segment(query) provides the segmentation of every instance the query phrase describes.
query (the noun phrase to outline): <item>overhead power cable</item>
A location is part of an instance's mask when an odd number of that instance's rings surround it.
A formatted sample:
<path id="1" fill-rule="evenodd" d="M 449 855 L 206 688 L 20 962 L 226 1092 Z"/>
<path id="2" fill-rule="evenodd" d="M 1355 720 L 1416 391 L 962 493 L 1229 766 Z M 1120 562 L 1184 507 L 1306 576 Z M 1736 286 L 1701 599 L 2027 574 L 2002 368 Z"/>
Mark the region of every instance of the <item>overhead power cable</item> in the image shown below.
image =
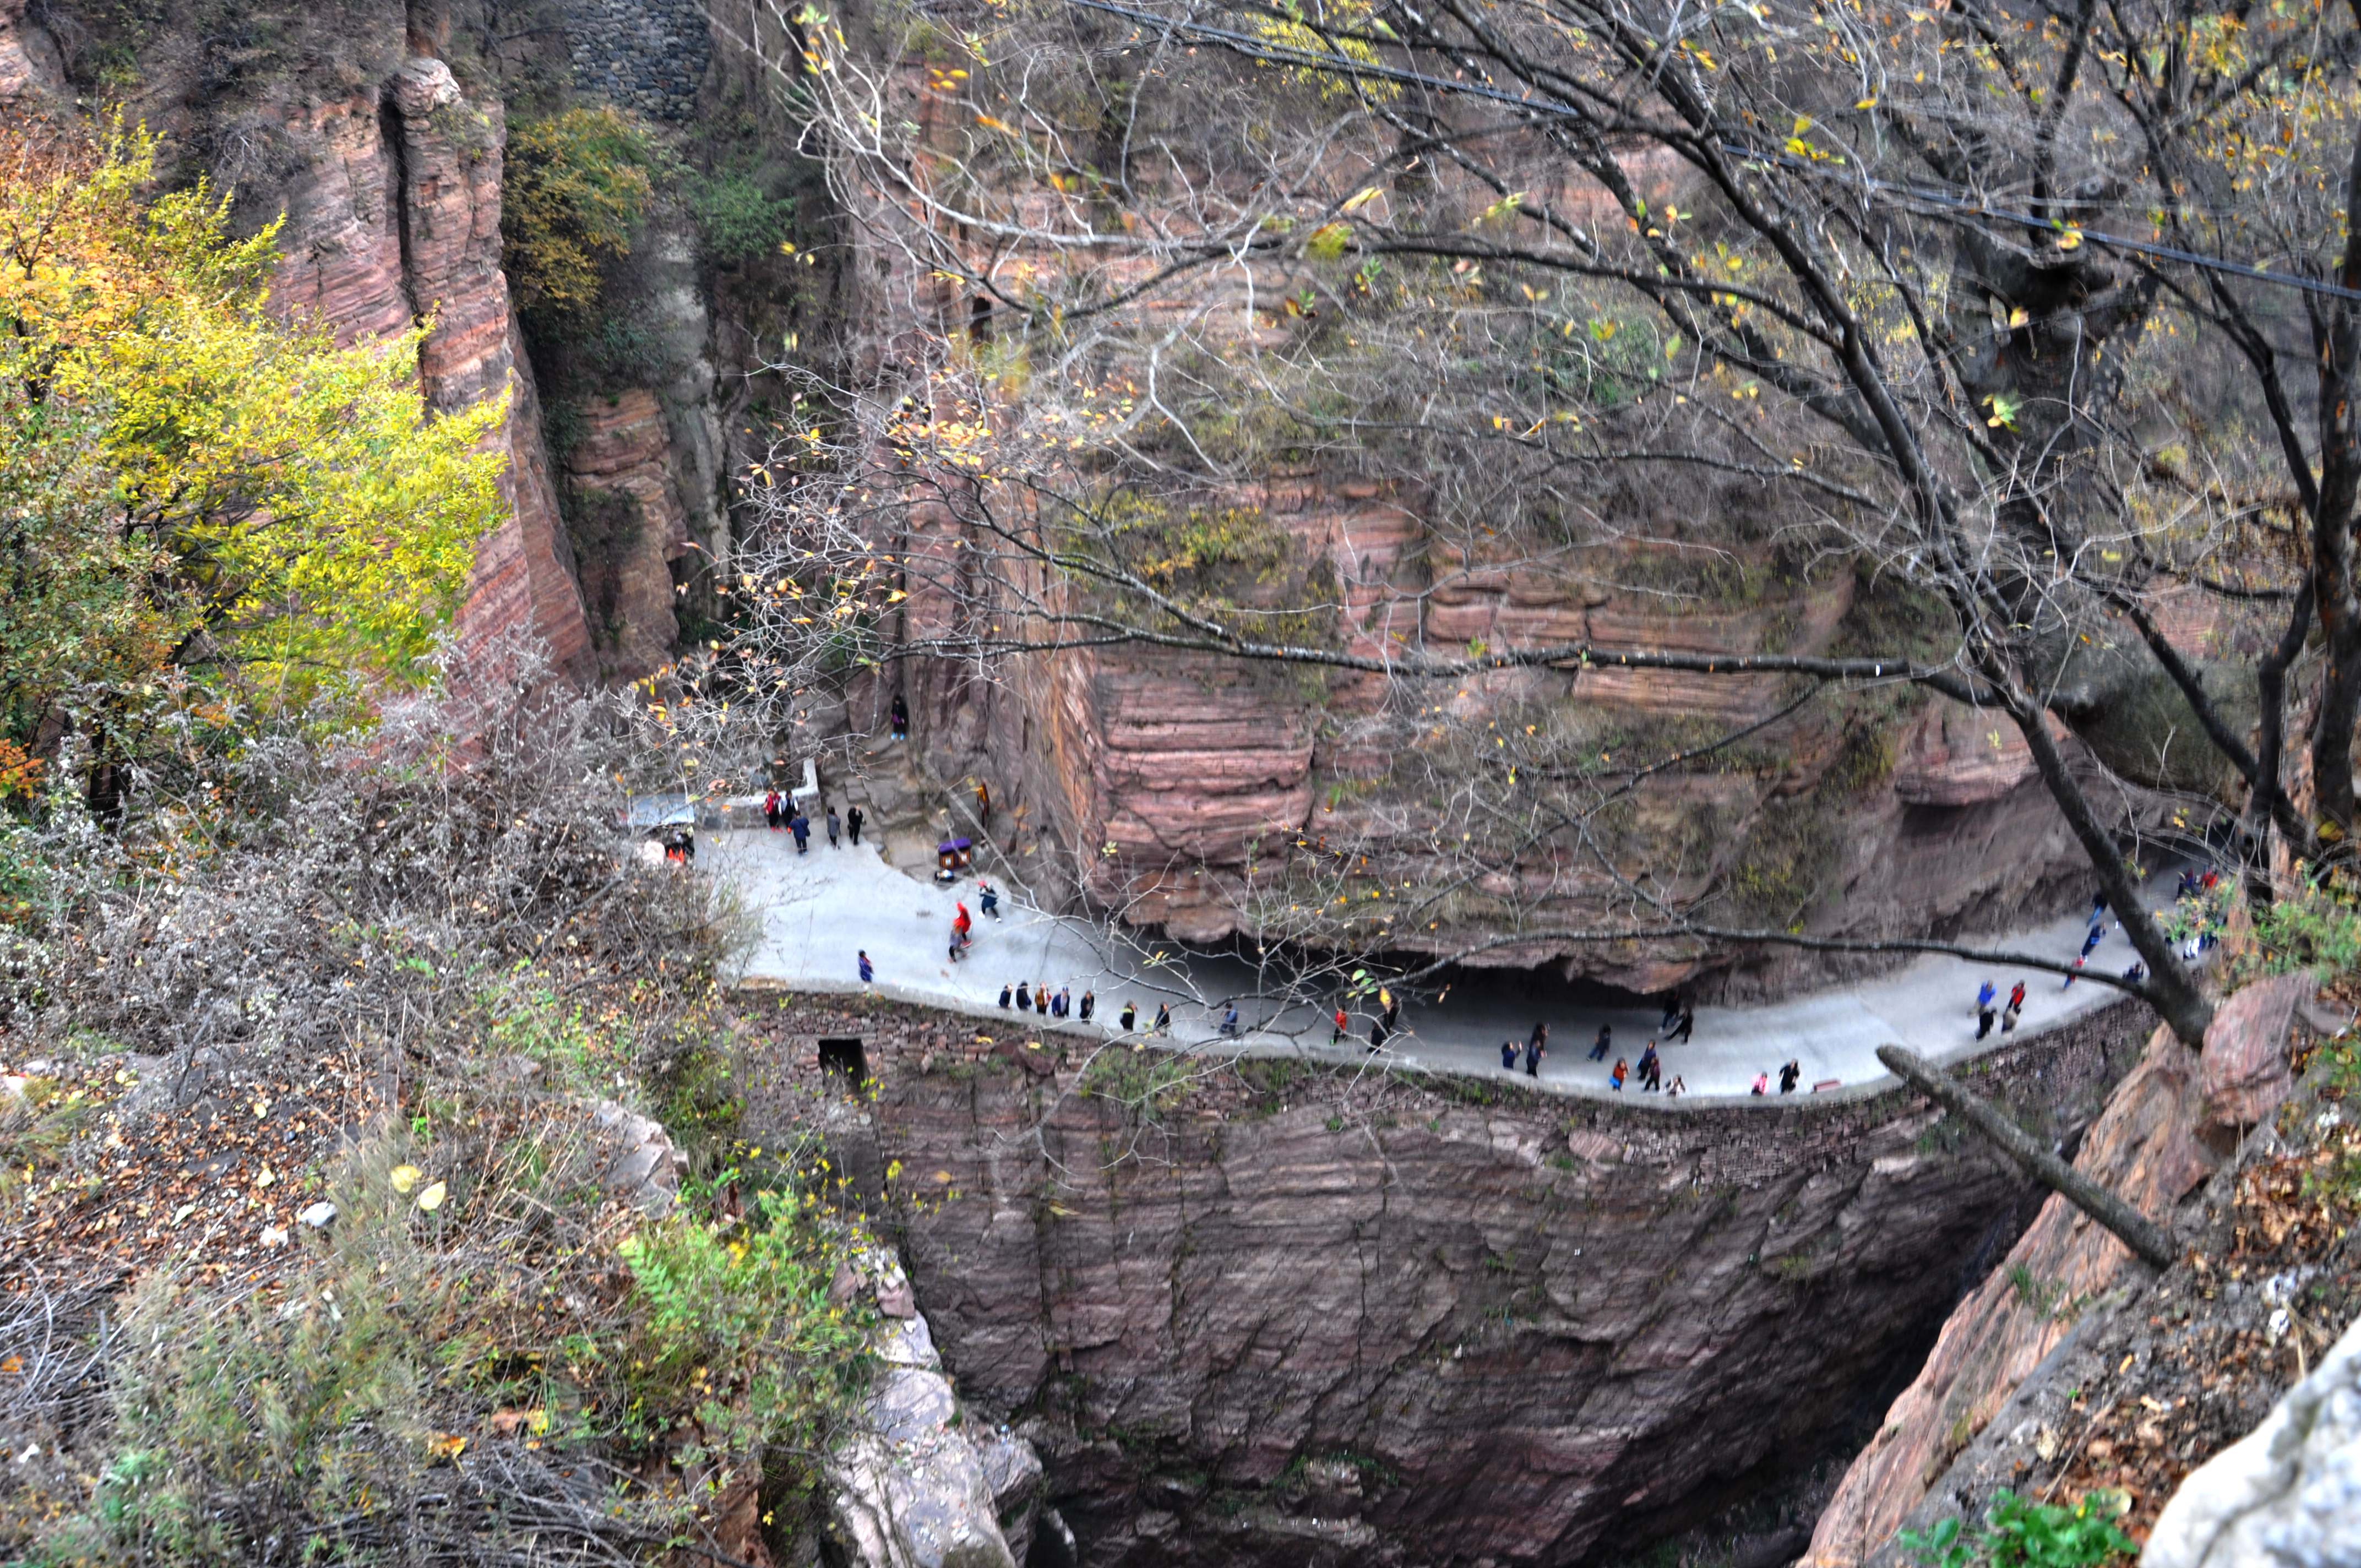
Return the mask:
<path id="1" fill-rule="evenodd" d="M 1562 102 L 1353 59 L 1349 56 L 1303 49 L 1227 29 L 1176 20 L 1103 0 L 1064 0 L 1071 6 L 1108 15 L 1263 60 L 1472 97 L 1552 117 L 1579 116 L 1582 112 Z M 2037 214 L 1994 206 L 1941 189 L 1840 173 L 1790 153 L 1719 142 L 1712 144 L 1723 155 L 1837 181 L 1865 191 L 1896 195 L 1941 211 L 2056 234 L 2070 226 Z M 2361 292 L 2322 280 L 2212 257 L 2156 242 L 2070 225 L 2082 242 L 2332 298 L 2361 302 Z"/>

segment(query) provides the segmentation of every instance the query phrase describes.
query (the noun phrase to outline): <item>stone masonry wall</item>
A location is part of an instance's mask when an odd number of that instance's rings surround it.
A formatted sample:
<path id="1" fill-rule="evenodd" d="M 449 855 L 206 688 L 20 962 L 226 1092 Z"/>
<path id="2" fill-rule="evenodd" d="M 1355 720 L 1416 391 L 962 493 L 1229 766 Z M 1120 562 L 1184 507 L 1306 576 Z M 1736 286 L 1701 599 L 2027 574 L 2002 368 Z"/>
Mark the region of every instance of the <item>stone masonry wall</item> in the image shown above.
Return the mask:
<path id="1" fill-rule="evenodd" d="M 565 10 L 575 86 L 580 91 L 596 93 L 656 120 L 677 123 L 690 119 L 713 51 L 705 8 L 695 0 L 567 0 Z"/>

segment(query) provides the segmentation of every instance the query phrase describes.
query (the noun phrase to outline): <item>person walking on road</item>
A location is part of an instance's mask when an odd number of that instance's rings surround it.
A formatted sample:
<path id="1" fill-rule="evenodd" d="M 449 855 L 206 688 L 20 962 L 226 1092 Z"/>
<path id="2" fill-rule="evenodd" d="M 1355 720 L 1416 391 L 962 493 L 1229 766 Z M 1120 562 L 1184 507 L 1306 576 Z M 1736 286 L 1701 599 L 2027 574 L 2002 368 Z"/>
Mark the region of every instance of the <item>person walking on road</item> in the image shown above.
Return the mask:
<path id="1" fill-rule="evenodd" d="M 996 920 L 1000 918 L 998 892 L 987 883 L 980 881 L 978 886 L 980 906 L 983 913 Z"/>
<path id="2" fill-rule="evenodd" d="M 860 845 L 862 828 L 865 821 L 865 815 L 862 807 L 856 805 L 851 807 L 846 815 L 845 821 L 851 844 L 856 848 Z"/>
<path id="3" fill-rule="evenodd" d="M 1540 1063 L 1546 1051 L 1548 1026 L 1546 1022 L 1537 1022 L 1530 1034 L 1525 1048 L 1526 1066 L 1528 1076 L 1537 1078 Z"/>
<path id="4" fill-rule="evenodd" d="M 841 848 L 839 837 L 840 823 L 840 818 L 834 806 L 829 806 L 826 811 L 824 820 L 829 843 L 832 849 Z"/>
<path id="5" fill-rule="evenodd" d="M 1521 1049 L 1518 1042 L 1511 1038 L 1503 1041 L 1500 1047 L 1501 1065 L 1504 1071 L 1514 1072 L 1517 1069 Z"/>
<path id="6" fill-rule="evenodd" d="M 1030 1012 L 1032 1008 L 1032 995 L 1028 982 L 1020 981 L 1017 985 L 1016 994 L 1016 1006 L 1021 1012 Z"/>
<path id="7" fill-rule="evenodd" d="M 1330 1044 L 1334 1047 L 1344 1042 L 1351 1032 L 1349 1016 L 1345 1007 L 1340 1004 L 1334 1013 L 1332 1023 L 1332 1036 Z"/>
<path id="8" fill-rule="evenodd" d="M 1975 1038 L 1980 1041 L 1985 1038 L 1991 1031 L 1994 1019 L 1993 1003 L 1997 995 L 1996 988 L 1988 979 L 1981 983 L 1976 998 L 1977 1029 Z"/>
<path id="9" fill-rule="evenodd" d="M 1012 987 L 1005 982 L 996 1003 L 1001 1010 L 1009 1010 L 1012 1006 Z"/>
<path id="10" fill-rule="evenodd" d="M 807 852 L 810 824 L 807 817 L 798 808 L 789 821 L 788 827 L 794 837 L 798 855 Z"/>
<path id="11" fill-rule="evenodd" d="M 1800 1079 L 1801 1070 L 1799 1061 L 1792 1059 L 1780 1069 L 1780 1093 L 1784 1095 L 1794 1091 Z"/>
<path id="12" fill-rule="evenodd" d="M 2013 985 L 2002 1015 L 2001 1028 L 2004 1034 L 2012 1033 L 2019 1022 L 2026 993 L 2026 987 L 2021 980 Z"/>
<path id="13" fill-rule="evenodd" d="M 1692 1038 L 1695 1018 L 1693 1006 L 1685 1003 L 1679 1014 L 1677 1024 L 1668 1037 L 1667 1043 L 1688 1043 Z"/>
<path id="14" fill-rule="evenodd" d="M 1367 1050 L 1367 1054 L 1373 1054 L 1382 1048 L 1388 1036 L 1388 1031 L 1382 1016 L 1372 1020 L 1369 1031 L 1369 1039 Z"/>
<path id="15" fill-rule="evenodd" d="M 780 795 L 775 789 L 768 792 L 764 798 L 763 809 L 767 827 L 772 832 L 781 829 Z"/>
<path id="16" fill-rule="evenodd" d="M 1169 1036 L 1171 1028 L 1170 1017 L 1169 1004 L 1160 1003 L 1159 1006 L 1153 1032 L 1159 1036 Z"/>
<path id="17" fill-rule="evenodd" d="M 1589 1053 L 1589 1059 L 1595 1061 L 1605 1060 L 1611 1048 L 1611 1025 L 1602 1024 Z"/>
<path id="18" fill-rule="evenodd" d="M 1137 1016 L 1136 1004 L 1127 999 L 1118 1019 L 1122 1031 L 1127 1035 L 1134 1032 Z"/>
<path id="19" fill-rule="evenodd" d="M 1086 988 L 1079 1005 L 1079 1019 L 1083 1022 L 1088 1022 L 1092 1019 L 1094 1008 L 1094 993 Z"/>
<path id="20" fill-rule="evenodd" d="M 1676 1098 L 1686 1091 L 1684 1077 L 1677 1074 L 1664 1091 L 1667 1099 Z"/>
<path id="21" fill-rule="evenodd" d="M 2087 962 L 2087 954 L 2076 959 L 2059 989 L 2062 991 L 2070 987 Z"/>
<path id="22" fill-rule="evenodd" d="M 1680 1014 L 1681 1003 L 1676 995 L 1668 999 L 1664 1005 L 1660 1022 L 1660 1034 L 1667 1033 L 1674 1027 Z"/>
<path id="23" fill-rule="evenodd" d="M 1765 1073 L 1758 1072 L 1757 1078 L 1753 1080 L 1750 1092 L 1753 1096 L 1763 1096 L 1766 1094 L 1770 1077 Z"/>
<path id="24" fill-rule="evenodd" d="M 2081 949 L 2081 956 L 2086 958 L 2097 948 L 2103 938 L 2103 929 L 2102 926 L 2094 925 L 2091 928 Z"/>
<path id="25" fill-rule="evenodd" d="M 1628 1066 L 1625 1059 L 1620 1057 L 1615 1061 L 1609 1074 L 1609 1085 L 1612 1091 L 1620 1093 L 1622 1090 L 1628 1072 Z"/>
<path id="26" fill-rule="evenodd" d="M 1661 1090 L 1661 1061 L 1656 1042 L 1651 1039 L 1644 1049 L 1637 1067 L 1637 1075 L 1643 1091 L 1657 1091 Z"/>
<path id="27" fill-rule="evenodd" d="M 1223 1020 L 1218 1029 L 1222 1036 L 1235 1037 L 1240 1032 L 1239 1014 L 1234 1003 L 1226 1005 Z"/>
<path id="28" fill-rule="evenodd" d="M 865 986 L 873 983 L 873 967 L 869 956 L 864 950 L 858 950 L 857 955 L 858 970 L 861 982 Z"/>

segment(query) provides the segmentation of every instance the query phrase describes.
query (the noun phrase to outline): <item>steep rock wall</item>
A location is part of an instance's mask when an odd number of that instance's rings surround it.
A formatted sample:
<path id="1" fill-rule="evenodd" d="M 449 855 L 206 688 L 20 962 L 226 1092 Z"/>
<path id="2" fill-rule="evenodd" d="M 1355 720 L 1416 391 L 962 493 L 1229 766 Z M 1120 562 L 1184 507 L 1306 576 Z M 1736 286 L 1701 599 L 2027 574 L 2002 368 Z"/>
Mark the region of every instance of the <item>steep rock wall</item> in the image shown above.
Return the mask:
<path id="1" fill-rule="evenodd" d="M 2025 1186 L 1905 1096 L 1678 1114 L 1579 1109 L 1449 1080 L 1371 1080 L 1279 1061 L 1224 1069 L 1187 1058 L 1116 1050 L 1086 1066 L 1083 1044 L 858 1000 L 781 999 L 740 1079 L 756 1133 L 769 1106 L 812 1090 L 818 1038 L 861 1038 L 877 1094 L 838 1146 L 855 1185 L 908 1201 L 904 1244 L 919 1299 L 965 1398 L 1018 1419 L 1046 1455 L 1049 1491 L 1091 1563 L 1570 1562 L 1675 1528 L 1765 1467 L 1815 1453 L 1891 1364 L 1921 1349 L 1935 1322 L 2015 1234 Z M 1992 1058 L 1993 1084 L 2064 1135 L 2092 1111 L 2133 1048 L 2124 1015 L 2115 1013 Z"/>
<path id="2" fill-rule="evenodd" d="M 460 74 L 434 52 L 454 43 L 443 7 L 368 0 L 310 7 L 265 4 L 248 8 L 234 27 L 170 9 L 147 21 L 127 8 L 53 5 L 51 13 L 71 22 L 80 49 L 67 53 L 19 20 L 24 5 L 12 0 L 0 9 L 0 100 L 49 84 L 53 104 L 87 89 L 93 104 L 120 91 L 89 76 L 104 59 L 135 58 L 142 79 L 139 114 L 168 138 L 169 180 L 205 174 L 236 193 L 239 221 L 255 225 L 284 216 L 273 299 L 280 309 L 321 318 L 348 345 L 428 322 L 420 373 L 429 405 L 445 411 L 493 397 L 507 400 L 505 517 L 482 543 L 456 630 L 464 663 L 478 664 L 503 634 L 524 630 L 544 641 L 561 672 L 587 674 L 588 635 L 544 440 L 536 389 L 516 329 L 500 258 L 504 105 L 489 74 L 471 69 Z"/>
<path id="3" fill-rule="evenodd" d="M 1907 693 L 1832 694 L 1729 752 L 1667 760 L 1786 707 L 1798 694 L 1787 682 L 1612 668 L 1501 671 L 1411 687 L 1374 674 L 1271 667 L 1137 647 L 1098 647 L 1005 662 L 986 679 L 950 660 L 895 666 L 929 770 L 961 801 L 968 778 L 986 784 L 1004 815 L 985 828 L 1036 895 L 1202 944 L 1288 929 L 1288 907 L 1326 908 L 1340 892 L 1367 918 L 1301 937 L 1312 946 L 1450 954 L 1521 929 L 1620 925 L 1625 883 L 1637 879 L 1713 911 L 1716 921 L 1870 939 L 1987 928 L 2085 895 L 2079 853 L 2014 738 Z M 1381 479 L 1345 458 L 1288 459 L 1172 507 L 1238 508 L 1288 542 L 1277 598 L 1323 607 L 1319 635 L 1367 658 L 1572 642 L 1725 652 L 1883 650 L 1903 646 L 1927 609 L 1843 562 L 1806 563 L 1781 554 L 1788 500 L 1757 485 L 1698 480 L 1673 494 L 1598 494 L 1598 538 L 1499 537 L 1453 521 L 1414 474 Z M 852 192 L 851 372 L 924 397 L 931 356 L 984 352 L 993 304 L 895 243 L 908 214 L 881 192 L 863 208 Z M 1863 970 L 1876 959 L 1701 942 L 1631 947 L 1541 940 L 1484 948 L 1471 964 L 1554 968 L 1630 989 L 1740 1002 Z M 1553 767 L 1574 771 L 1610 758 L 1656 764 L 1594 845 L 1539 833 L 1451 854 L 1488 816 L 1455 804 L 1480 796 L 1513 818 L 1521 804 L 1485 730 L 1541 731 Z M 971 128 L 912 61 L 888 78 L 883 114 L 912 123 L 950 155 Z M 943 563 L 992 541 L 961 537 L 945 508 L 913 507 L 896 553 Z M 976 607 L 916 587 L 897 613 L 904 636 L 955 636 Z M 1356 884 L 1320 887 L 1329 870 L 1288 861 L 1300 839 L 1352 861 Z M 873 681 L 847 706 L 846 726 L 874 733 L 893 693 Z M 1227 272 L 1189 302 L 1224 321 L 1248 314 Z M 1058 256 L 994 257 L 976 240 L 978 273 L 1063 266 Z"/>
<path id="4" fill-rule="evenodd" d="M 1804 1568 L 1844 1568 L 1896 1562 L 1892 1538 L 1905 1525 L 1924 1530 L 1952 1501 L 1950 1474 L 1963 1466 L 1987 1489 L 2013 1481 L 2025 1464 L 2023 1433 L 2008 1429 L 2031 1384 L 2062 1375 L 2056 1360 L 2070 1339 L 2084 1355 L 2112 1313 L 2117 1294 L 2136 1299 L 2152 1275 L 2121 1242 L 2054 1194 L 1998 1268 L 1949 1317 L 1923 1368 L 1894 1401 L 1872 1442 L 1854 1460 L 1817 1522 Z M 2251 984 L 2224 1003 L 2209 1029 L 2202 1055 L 2191 1055 L 2166 1028 L 2156 1029 L 2137 1067 L 2118 1085 L 2075 1155 L 2076 1168 L 2165 1224 L 2253 1127 L 2267 1123 L 2292 1088 L 2288 1041 L 2295 1009 L 2316 989 L 2311 976 L 2297 973 Z"/>

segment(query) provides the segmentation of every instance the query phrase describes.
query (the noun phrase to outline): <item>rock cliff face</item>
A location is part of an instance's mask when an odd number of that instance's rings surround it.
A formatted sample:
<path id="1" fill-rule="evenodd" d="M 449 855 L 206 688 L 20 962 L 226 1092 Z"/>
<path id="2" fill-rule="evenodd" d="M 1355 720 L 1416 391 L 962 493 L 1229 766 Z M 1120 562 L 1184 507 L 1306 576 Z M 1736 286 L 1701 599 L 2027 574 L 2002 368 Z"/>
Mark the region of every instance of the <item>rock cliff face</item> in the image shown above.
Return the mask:
<path id="1" fill-rule="evenodd" d="M 1865 1562 L 1890 1562 L 1892 1538 L 1929 1499 L 1949 1470 L 2070 1338 L 2087 1332 L 2090 1313 L 2101 1310 L 2117 1289 L 2147 1277 L 2124 1244 L 2054 1195 L 1993 1273 L 1952 1312 L 1920 1373 L 1894 1402 L 1876 1435 L 1850 1466 L 1816 1528 L 1806 1568 L 1849 1568 Z M 2080 1146 L 2076 1166 L 2148 1214 L 2169 1223 L 2178 1205 L 2211 1176 L 2237 1137 L 2268 1117 L 2290 1091 L 2287 1040 L 2294 1008 L 2314 990 L 2310 977 L 2299 974 L 2251 985 L 2225 1003 L 2209 1030 L 2202 1056 L 2192 1056 L 2164 1028 L 2156 1030 L 2137 1068 L 2120 1084 Z"/>
<path id="2" fill-rule="evenodd" d="M 494 397 L 507 400 L 507 517 L 483 542 L 457 628 L 462 654 L 475 662 L 503 634 L 522 630 L 544 641 L 561 671 L 588 674 L 588 637 L 545 448 L 533 378 L 519 338 L 500 260 L 504 112 L 495 78 L 472 69 L 466 82 L 437 52 L 452 41 L 440 8 L 373 0 L 318 8 L 257 6 L 232 27 L 169 12 L 148 24 L 126 12 L 60 5 L 48 13 L 71 22 L 80 52 L 63 53 L 46 31 L 25 25 L 21 0 L 0 5 L 0 100 L 34 91 L 64 108 L 101 58 L 136 60 L 144 83 L 139 110 L 181 163 L 171 177 L 206 173 L 236 193 L 241 220 L 257 225 L 284 214 L 275 299 L 280 309 L 317 315 L 350 344 L 428 322 L 420 370 L 429 404 L 446 411 Z"/>
<path id="3" fill-rule="evenodd" d="M 404 291 L 413 310 L 434 323 L 421 360 L 428 398 L 438 408 L 452 409 L 500 395 L 509 399 L 507 495 L 510 517 L 479 548 L 477 568 L 457 627 L 463 654 L 479 657 L 488 642 L 511 629 L 529 628 L 546 641 L 559 668 L 585 674 L 589 641 L 550 473 L 530 363 L 524 355 L 500 265 L 502 109 L 497 98 L 471 103 L 442 60 L 412 55 L 395 74 L 390 95 L 400 128 L 398 188 Z"/>
<path id="4" fill-rule="evenodd" d="M 1601 668 L 1474 679 L 1451 701 L 1457 756 L 1428 752 L 1378 676 L 1301 674 L 1143 650 L 1101 649 L 1065 654 L 989 686 L 948 665 L 906 671 L 917 733 L 938 774 L 983 778 L 1010 814 L 995 825 L 1005 851 L 1042 898 L 1073 897 L 1187 941 L 1212 943 L 1259 929 L 1252 911 L 1294 839 L 1310 836 L 1364 857 L 1370 884 L 1424 890 L 1442 875 L 1433 844 L 1454 770 L 1480 744 L 1485 722 L 1538 724 L 1653 764 L 1703 737 L 1768 718 L 1794 696 L 1779 685 Z M 2083 895 L 2077 850 L 2015 735 L 1939 698 L 1894 713 L 1820 712 L 1783 723 L 1755 752 L 1667 768 L 1639 785 L 1615 846 L 1623 875 L 1659 878 L 1674 898 L 1718 897 L 1725 917 L 1861 938 L 1986 930 Z M 1442 544 L 1410 509 L 1360 486 L 1305 476 L 1266 486 L 1255 504 L 1291 538 L 1303 568 L 1334 575 L 1348 608 L 1349 646 L 1371 653 L 1390 638 L 1434 651 L 1577 640 L 1683 650 L 1824 652 L 1852 632 L 1854 579 L 1782 584 L 1753 604 L 1668 603 L 1664 596 L 1434 558 Z M 1617 889 L 1573 852 L 1527 850 L 1466 879 L 1456 894 L 1401 929 L 1370 927 L 1357 939 L 1409 952 L 1449 951 L 1503 929 L 1605 925 Z M 1496 947 L 1470 962 L 1511 968 L 1546 965 L 1644 993 L 1685 986 L 1704 999 L 1748 1001 L 1861 970 L 1842 957 L 1655 943 L 1642 950 L 1542 942 Z"/>
<path id="5" fill-rule="evenodd" d="M 2081 895 L 2075 849 L 2017 742 L 1968 715 L 1905 695 L 1834 696 L 1725 753 L 1669 759 L 1789 706 L 1798 694 L 1783 682 L 1612 668 L 1505 671 L 1412 688 L 1371 674 L 1272 669 L 1137 647 L 1100 647 L 1038 658 L 988 683 L 950 662 L 902 666 L 918 741 L 939 779 L 981 778 L 1008 814 L 992 828 L 1012 867 L 1047 901 L 1074 900 L 1192 943 L 1268 935 L 1259 902 L 1289 905 L 1287 848 L 1303 837 L 1349 854 L 1369 885 L 1435 901 L 1398 927 L 1372 918 L 1316 944 L 1448 954 L 1523 929 L 1615 926 L 1623 881 L 1646 878 L 1677 904 L 1710 899 L 1718 919 L 1860 938 L 1977 929 Z M 1676 495 L 1586 497 L 1606 523 L 1578 544 L 1457 528 L 1415 475 L 1377 479 L 1353 464 L 1290 458 L 1191 499 L 1248 514 L 1284 545 L 1287 604 L 1320 606 L 1321 635 L 1370 659 L 1571 643 L 1716 652 L 1879 651 L 1908 645 L 1920 607 L 1841 562 L 1807 563 L 1782 555 L 1783 498 L 1753 485 L 1696 480 Z M 1546 736 L 1547 773 L 1626 757 L 1662 767 L 1636 784 L 1603 848 L 1538 833 L 1465 864 L 1436 850 L 1484 822 L 1451 815 L 1471 795 L 1521 809 L 1491 756 L 1490 726 Z M 1471 966 L 1543 966 L 1646 993 L 1681 986 L 1708 1000 L 1747 1000 L 1861 969 L 1844 956 L 1540 940 L 1487 947 Z M 991 307 L 914 269 L 891 239 L 907 215 L 883 194 L 847 228 L 862 296 L 853 323 L 882 374 L 921 362 L 921 334 L 970 339 L 972 312 Z M 948 158 L 961 137 L 915 61 L 887 113 L 939 131 Z M 915 587 L 901 620 L 908 636 L 957 635 L 963 607 Z M 950 518 L 914 507 L 902 549 L 948 561 L 965 540 Z M 849 725 L 874 731 L 891 692 L 857 692 Z M 984 258 L 977 271 L 1060 267 L 1059 258 Z"/>
<path id="6" fill-rule="evenodd" d="M 634 674 L 657 668 L 668 654 L 677 631 L 671 564 L 690 548 L 687 517 L 672 468 L 669 435 L 655 395 L 638 388 L 593 402 L 584 411 L 580 436 L 567 455 L 566 474 L 575 499 L 575 532 L 585 543 L 582 584 L 584 607 L 615 665 Z"/>
<path id="7" fill-rule="evenodd" d="M 1949 1465 L 2073 1326 L 2073 1314 L 2048 1310 L 2058 1301 L 2097 1301 L 2135 1262 L 2125 1245 L 2054 1195 L 2001 1266 L 1950 1317 L 1923 1370 L 1894 1405 L 1872 1445 L 1854 1462 L 1816 1529 L 1808 1562 L 1816 1568 L 1850 1568 L 1885 1543 Z M 2163 1214 L 2212 1171 L 2213 1160 L 2195 1136 L 2201 1099 L 2195 1062 L 2167 1029 L 2158 1029 L 2140 1065 L 2120 1089 L 2084 1142 L 2076 1166 L 2145 1212 Z"/>
<path id="8" fill-rule="evenodd" d="M 965 1398 L 1012 1420 L 1044 1453 L 1049 1495 L 1092 1563 L 1570 1562 L 1675 1528 L 1782 1460 L 1811 1454 L 1889 1367 L 1917 1354 L 1940 1316 L 2015 1234 L 2024 1187 L 1905 1096 L 1686 1115 L 1568 1108 L 1492 1088 L 1377 1080 L 1272 1061 L 1224 1070 L 1180 1058 L 1110 1051 L 1086 1065 L 1082 1042 L 1026 1038 L 895 1006 L 783 999 L 745 1067 L 750 1119 L 818 1082 L 817 1040 L 860 1038 L 878 1099 L 840 1146 L 855 1181 L 911 1201 L 903 1240 L 918 1300 Z M 2128 1052 L 2120 1014 L 1994 1058 L 1994 1082 L 2063 1134 L 2093 1109 Z"/>

